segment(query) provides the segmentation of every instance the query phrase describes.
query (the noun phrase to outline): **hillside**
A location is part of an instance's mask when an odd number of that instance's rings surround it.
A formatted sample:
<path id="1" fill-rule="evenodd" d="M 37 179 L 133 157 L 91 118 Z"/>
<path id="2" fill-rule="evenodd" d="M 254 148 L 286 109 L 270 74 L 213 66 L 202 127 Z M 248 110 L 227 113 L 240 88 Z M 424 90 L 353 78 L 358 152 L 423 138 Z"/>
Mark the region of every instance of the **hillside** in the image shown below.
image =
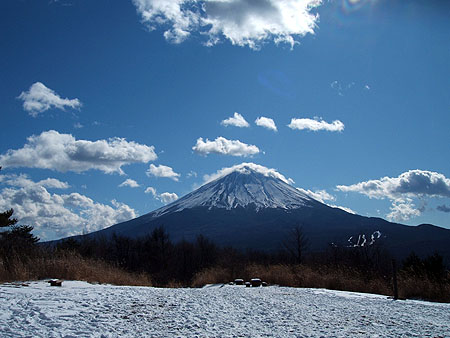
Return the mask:
<path id="1" fill-rule="evenodd" d="M 384 219 L 351 214 L 339 208 L 332 207 L 318 201 L 292 186 L 286 178 L 280 174 L 262 169 L 258 166 L 242 166 L 213 180 L 169 205 L 132 220 L 114 225 L 87 236 L 109 236 L 113 234 L 135 238 L 148 235 L 157 227 L 163 226 L 174 242 L 182 240 L 193 241 L 199 235 L 206 236 L 220 246 L 231 246 L 241 249 L 253 249 L 273 251 L 279 250 L 290 235 L 293 228 L 300 226 L 308 239 L 310 251 L 322 251 L 331 246 L 358 246 L 371 245 L 376 242 L 381 244 L 397 257 L 404 257 L 413 250 L 420 255 L 432 254 L 437 251 L 450 260 L 450 230 L 431 225 L 410 226 L 389 222 Z"/>

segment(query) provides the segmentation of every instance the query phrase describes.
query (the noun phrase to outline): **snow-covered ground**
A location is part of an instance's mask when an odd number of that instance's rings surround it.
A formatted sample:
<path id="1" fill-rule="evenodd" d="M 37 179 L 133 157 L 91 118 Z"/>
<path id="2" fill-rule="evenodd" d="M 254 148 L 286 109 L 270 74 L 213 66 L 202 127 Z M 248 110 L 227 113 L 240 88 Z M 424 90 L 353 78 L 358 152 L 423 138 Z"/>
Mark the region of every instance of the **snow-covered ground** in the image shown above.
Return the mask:
<path id="1" fill-rule="evenodd" d="M 125 287 L 105 285 L 96 285 L 75 281 L 65 281 L 62 287 L 51 287 L 43 281 L 29 283 L 27 287 L 8 284 L 0 285 L 0 337 L 79 337 L 92 336 L 121 337 L 125 336 L 166 337 L 330 337 L 378 336 L 387 337 L 413 336 L 426 337 L 450 337 L 450 305 L 420 301 L 394 301 L 384 296 L 317 289 L 304 289 L 280 287 L 250 288 L 231 286 L 215 286 L 198 289 L 169 289 L 138 287 Z"/>

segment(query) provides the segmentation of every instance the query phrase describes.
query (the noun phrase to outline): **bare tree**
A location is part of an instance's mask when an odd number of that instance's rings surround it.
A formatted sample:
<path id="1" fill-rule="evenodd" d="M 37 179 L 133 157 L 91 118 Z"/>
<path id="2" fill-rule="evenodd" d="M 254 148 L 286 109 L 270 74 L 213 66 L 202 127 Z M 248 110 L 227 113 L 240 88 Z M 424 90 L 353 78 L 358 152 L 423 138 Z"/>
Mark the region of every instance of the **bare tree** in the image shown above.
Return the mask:
<path id="1" fill-rule="evenodd" d="M 303 260 L 304 253 L 308 247 L 309 243 L 307 238 L 304 233 L 303 229 L 301 225 L 297 225 L 288 232 L 286 239 L 282 242 L 284 247 L 291 256 L 296 264 L 302 264 Z"/>

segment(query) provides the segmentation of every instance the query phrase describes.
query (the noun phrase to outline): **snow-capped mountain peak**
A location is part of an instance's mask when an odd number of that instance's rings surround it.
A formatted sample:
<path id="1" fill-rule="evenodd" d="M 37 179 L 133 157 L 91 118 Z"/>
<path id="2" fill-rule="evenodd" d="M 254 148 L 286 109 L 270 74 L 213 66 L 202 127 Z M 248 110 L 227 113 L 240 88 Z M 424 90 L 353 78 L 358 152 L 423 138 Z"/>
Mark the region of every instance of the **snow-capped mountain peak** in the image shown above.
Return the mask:
<path id="1" fill-rule="evenodd" d="M 268 168 L 254 163 L 248 162 L 243 162 L 245 163 L 238 164 L 231 167 L 223 168 L 219 170 L 215 173 L 211 175 L 206 175 L 205 178 L 206 184 L 212 181 L 225 176 L 233 172 L 237 172 L 245 174 L 249 174 L 253 172 L 261 174 L 267 177 L 272 177 L 280 180 L 288 184 L 292 184 L 295 182 L 291 178 L 287 178 L 276 170 L 272 168 Z"/>
<path id="2" fill-rule="evenodd" d="M 231 209 L 236 208 L 253 208 L 257 210 L 264 208 L 272 208 L 291 209 L 305 207 L 316 201 L 304 193 L 287 183 L 290 181 L 280 174 L 264 167 L 251 164 L 244 163 L 227 172 L 196 190 L 169 205 L 159 209 L 154 212 L 154 216 L 160 216 L 167 213 L 180 211 L 185 209 L 199 207 Z M 261 168 L 268 169 L 263 171 Z"/>

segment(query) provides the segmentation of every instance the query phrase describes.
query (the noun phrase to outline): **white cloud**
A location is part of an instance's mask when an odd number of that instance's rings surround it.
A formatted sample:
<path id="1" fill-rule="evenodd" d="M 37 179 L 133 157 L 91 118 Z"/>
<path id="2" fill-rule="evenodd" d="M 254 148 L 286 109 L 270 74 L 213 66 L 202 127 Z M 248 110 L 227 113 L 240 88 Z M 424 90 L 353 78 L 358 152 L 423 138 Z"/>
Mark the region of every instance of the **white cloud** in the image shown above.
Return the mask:
<path id="1" fill-rule="evenodd" d="M 370 198 L 383 199 L 388 199 L 392 201 L 391 212 L 387 216 L 389 219 L 398 221 L 410 219 L 410 217 L 419 216 L 422 212 L 421 208 L 417 208 L 413 202 L 413 198 L 437 197 L 446 198 L 450 197 L 450 179 L 439 173 L 430 171 L 420 170 L 410 170 L 401 174 L 397 177 L 385 177 L 375 180 L 371 180 L 354 184 L 349 186 L 342 185 L 338 185 L 337 189 L 344 192 L 354 192 L 366 195 Z"/>
<path id="2" fill-rule="evenodd" d="M 87 141 L 89 140 L 77 140 L 70 134 L 62 134 L 53 130 L 43 132 L 37 136 L 35 135 L 28 137 L 27 142 L 22 149 L 14 150 L 8 150 L 6 154 L 0 156 L 0 163 L 5 167 L 23 167 L 49 169 L 64 172 L 70 171 L 81 172 L 93 169 L 100 170 L 106 173 L 118 172 L 123 174 L 121 166 L 132 163 L 146 163 L 157 158 L 153 146 L 142 145 L 132 141 L 129 142 L 122 138 L 111 138 L 107 140 Z"/>
<path id="3" fill-rule="evenodd" d="M 164 192 L 159 195 L 160 199 L 162 202 L 167 204 L 176 201 L 178 199 L 178 195 L 175 193 Z"/>
<path id="4" fill-rule="evenodd" d="M 450 179 L 439 173 L 430 171 L 420 170 L 410 170 L 401 174 L 397 177 L 384 177 L 377 180 L 371 180 L 347 186 L 339 184 L 336 188 L 344 192 L 358 192 L 372 198 L 384 199 L 382 198 L 396 199 L 403 196 L 412 197 L 420 196 L 443 197 L 450 197 Z"/>
<path id="5" fill-rule="evenodd" d="M 260 151 L 258 147 L 254 145 L 250 145 L 243 143 L 238 140 L 229 140 L 223 137 L 217 137 L 214 141 L 210 141 L 207 139 L 203 142 L 203 138 L 199 138 L 196 143 L 196 144 L 192 149 L 196 152 L 201 155 L 207 155 L 211 153 L 226 155 L 237 156 L 243 156 L 245 157 L 254 155 L 259 153 Z"/>
<path id="6" fill-rule="evenodd" d="M 273 119 L 265 117 L 258 117 L 255 121 L 256 125 L 259 126 L 275 131 L 277 131 L 277 128 Z"/>
<path id="7" fill-rule="evenodd" d="M 53 178 L 49 178 L 42 180 L 38 182 L 34 182 L 25 174 L 16 175 L 14 174 L 10 174 L 8 175 L 0 175 L 0 181 L 10 186 L 17 187 L 28 187 L 36 185 L 51 189 L 67 189 L 71 186 L 66 182 L 62 182 L 57 179 Z"/>
<path id="8" fill-rule="evenodd" d="M 306 129 L 316 131 L 322 130 L 336 132 L 336 131 L 340 132 L 344 130 L 344 125 L 340 120 L 336 120 L 331 123 L 322 120 L 305 118 L 291 118 L 291 122 L 288 126 L 289 128 L 294 129 L 302 130 Z"/>
<path id="9" fill-rule="evenodd" d="M 98 203 L 88 197 L 78 193 L 62 194 L 52 194 L 46 188 L 67 188 L 68 184 L 52 178 L 35 183 L 24 175 L 16 176 L 11 176 L 1 183 L 7 186 L 2 189 L 0 196 L 0 210 L 14 209 L 14 216 L 19 219 L 20 224 L 31 224 L 35 229 L 34 233 L 44 240 L 59 238 L 98 230 L 136 217 L 135 211 L 127 205 L 113 200 L 110 205 Z"/>
<path id="10" fill-rule="evenodd" d="M 249 127 L 249 123 L 246 121 L 242 115 L 236 112 L 235 112 L 233 116 L 234 117 L 231 117 L 222 121 L 221 122 L 222 125 L 227 126 L 234 126 L 243 128 L 244 127 Z"/>
<path id="11" fill-rule="evenodd" d="M 140 186 L 135 180 L 131 179 L 126 179 L 125 181 L 120 184 L 119 183 L 119 187 L 127 187 L 136 188 Z"/>
<path id="12" fill-rule="evenodd" d="M 307 195 L 318 201 L 327 205 L 334 208 L 338 208 L 352 214 L 356 214 L 357 213 L 350 208 L 329 203 L 326 201 L 335 201 L 336 199 L 335 197 L 324 190 L 320 190 L 312 191 L 308 189 L 308 190 L 301 188 L 297 188 L 298 190 Z"/>
<path id="13" fill-rule="evenodd" d="M 77 122 L 78 123 L 75 123 L 73 127 L 76 129 L 80 129 L 84 127 L 81 123 Z"/>
<path id="14" fill-rule="evenodd" d="M 59 179 L 51 178 L 47 178 L 47 179 L 39 181 L 37 184 L 50 189 L 67 189 L 71 186 L 66 182 L 64 182 L 57 180 Z"/>
<path id="15" fill-rule="evenodd" d="M 180 176 L 181 175 L 175 172 L 174 172 L 172 168 L 168 166 L 162 165 L 155 166 L 152 163 L 146 173 L 148 177 L 149 176 L 152 176 L 150 175 L 157 177 L 170 178 L 174 180 L 174 181 L 178 181 Z"/>
<path id="16" fill-rule="evenodd" d="M 393 201 L 392 205 L 390 208 L 391 212 L 385 216 L 392 221 L 404 221 L 408 220 L 413 217 L 420 216 L 422 212 L 412 203 L 412 199 L 409 198 L 403 199 L 400 198 Z"/>
<path id="17" fill-rule="evenodd" d="M 342 206 L 331 204 L 326 204 L 329 206 L 334 208 L 338 208 L 347 212 L 351 214 L 358 214 L 355 211 L 348 207 Z"/>
<path id="18" fill-rule="evenodd" d="M 313 35 L 319 15 L 312 13 L 313 9 L 321 5 L 322 0 L 263 0 L 259 1 L 251 0 L 133 0 L 142 21 L 152 31 L 159 27 L 168 28 L 164 33 L 164 37 L 169 41 L 175 43 L 180 43 L 184 41 L 194 32 L 207 37 L 206 46 L 212 46 L 218 43 L 224 38 L 234 45 L 247 46 L 253 49 L 259 49 L 264 42 L 272 41 L 277 44 L 286 43 L 292 47 L 298 42 L 298 38 L 309 33 Z"/>
<path id="19" fill-rule="evenodd" d="M 324 190 L 318 190 L 314 191 L 314 192 L 308 189 L 308 190 L 301 188 L 297 188 L 297 190 L 298 190 L 305 194 L 322 203 L 325 203 L 326 205 L 325 201 L 335 201 L 336 198 L 335 197 Z"/>
<path id="20" fill-rule="evenodd" d="M 17 97 L 23 101 L 23 107 L 31 116 L 36 117 L 40 113 L 45 111 L 51 108 L 55 108 L 63 110 L 67 107 L 76 109 L 81 107 L 81 103 L 76 97 L 75 99 L 61 98 L 56 92 L 51 89 L 47 88 L 44 84 L 40 82 L 36 82 L 30 87 L 28 91 L 22 93 Z"/>
<path id="21" fill-rule="evenodd" d="M 147 187 L 145 191 L 145 193 L 150 194 L 156 199 L 166 204 L 173 202 L 179 198 L 177 194 L 175 193 L 163 192 L 165 193 L 158 194 L 155 188 L 151 187 Z"/>
<path id="22" fill-rule="evenodd" d="M 264 166 L 253 163 L 243 163 L 229 167 L 223 168 L 214 173 L 210 175 L 204 175 L 204 183 L 207 183 L 217 179 L 225 176 L 235 171 L 240 172 L 247 172 L 248 170 L 252 170 L 262 174 L 267 177 L 271 177 L 279 179 L 288 184 L 294 184 L 294 182 L 291 178 L 287 178 L 276 170 L 272 168 L 270 169 Z"/>

